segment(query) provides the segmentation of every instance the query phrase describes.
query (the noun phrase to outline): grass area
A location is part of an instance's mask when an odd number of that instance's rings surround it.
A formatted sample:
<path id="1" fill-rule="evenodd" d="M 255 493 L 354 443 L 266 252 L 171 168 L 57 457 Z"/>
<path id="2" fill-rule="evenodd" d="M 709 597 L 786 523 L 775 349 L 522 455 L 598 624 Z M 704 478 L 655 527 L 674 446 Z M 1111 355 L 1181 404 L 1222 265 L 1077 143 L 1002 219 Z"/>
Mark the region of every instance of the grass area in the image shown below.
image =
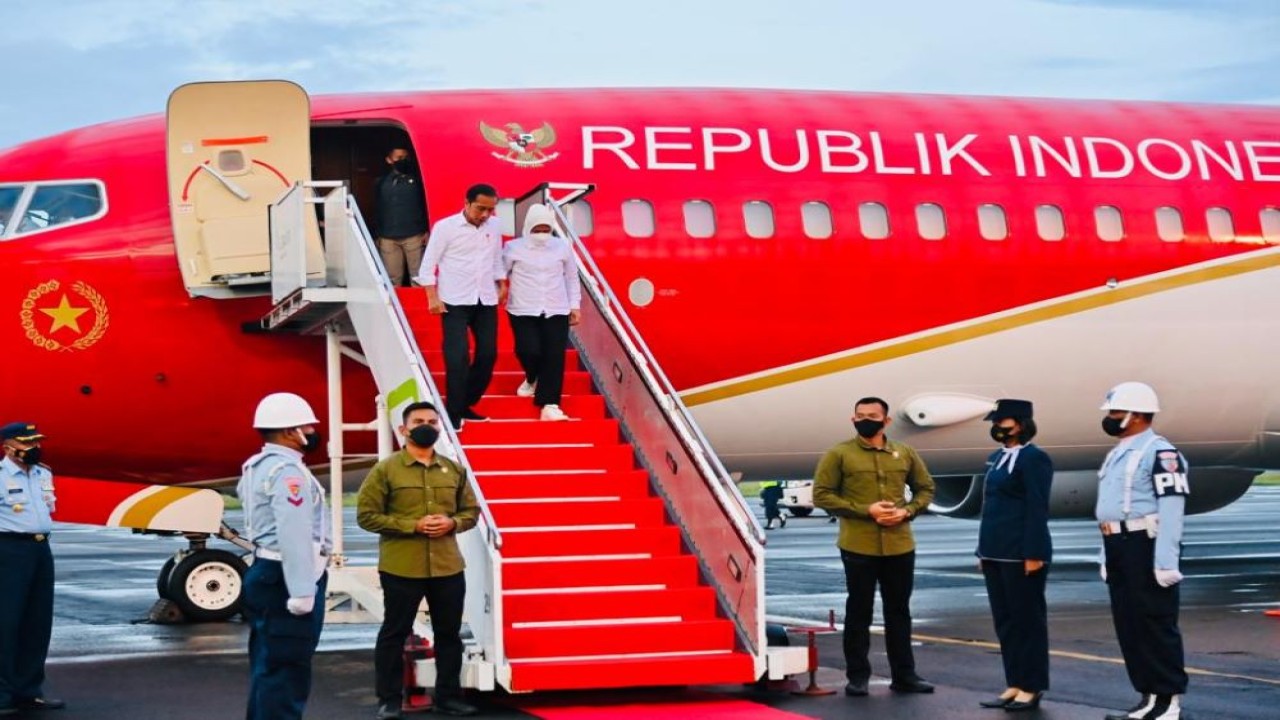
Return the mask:
<path id="1" fill-rule="evenodd" d="M 1280 472 L 1271 472 L 1260 475 L 1255 479 L 1254 484 L 1260 486 L 1280 486 Z M 1194 467 L 1192 471 L 1194 474 Z"/>
<path id="2" fill-rule="evenodd" d="M 241 502 L 234 494 L 226 493 L 222 493 L 224 504 L 224 508 L 228 510 L 239 510 L 243 507 Z M 343 507 L 356 507 L 356 502 L 357 494 L 353 492 L 343 494 Z"/>
<path id="3" fill-rule="evenodd" d="M 743 496 L 747 498 L 754 498 L 759 497 L 762 484 L 762 481 L 744 481 L 737 484 Z"/>

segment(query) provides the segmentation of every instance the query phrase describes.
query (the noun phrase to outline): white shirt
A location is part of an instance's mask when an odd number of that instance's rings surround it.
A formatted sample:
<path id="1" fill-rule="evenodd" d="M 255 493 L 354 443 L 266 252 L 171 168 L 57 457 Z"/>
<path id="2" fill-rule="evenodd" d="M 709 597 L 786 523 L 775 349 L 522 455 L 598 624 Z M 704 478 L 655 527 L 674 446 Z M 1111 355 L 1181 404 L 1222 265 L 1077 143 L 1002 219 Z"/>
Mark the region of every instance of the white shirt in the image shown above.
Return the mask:
<path id="1" fill-rule="evenodd" d="M 527 237 L 519 237 L 507 244 L 503 251 L 503 262 L 506 276 L 509 280 L 508 313 L 519 316 L 541 316 L 566 315 L 572 310 L 580 309 L 581 291 L 575 259 L 568 243 L 562 238 L 554 236 L 541 248 Z"/>
<path id="2" fill-rule="evenodd" d="M 500 224 L 492 216 L 478 227 L 473 226 L 461 212 L 438 221 L 432 227 L 416 281 L 423 286 L 437 286 L 441 302 L 452 305 L 498 305 L 496 282 L 504 277 Z"/>

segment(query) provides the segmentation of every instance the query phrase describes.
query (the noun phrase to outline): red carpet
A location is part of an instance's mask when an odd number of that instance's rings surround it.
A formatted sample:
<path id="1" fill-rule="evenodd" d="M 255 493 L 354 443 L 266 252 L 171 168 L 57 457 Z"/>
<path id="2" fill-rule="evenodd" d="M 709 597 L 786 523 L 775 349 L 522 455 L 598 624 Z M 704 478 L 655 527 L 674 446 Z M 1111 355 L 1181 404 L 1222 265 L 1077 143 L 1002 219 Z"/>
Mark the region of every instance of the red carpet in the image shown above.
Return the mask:
<path id="1" fill-rule="evenodd" d="M 568 705 L 566 700 L 543 700 L 531 699 L 526 702 L 517 701 L 516 706 L 522 712 L 547 720 L 593 720 L 599 718 L 638 720 L 673 720 L 678 719 L 717 720 L 811 720 L 809 716 L 783 711 L 758 703 L 709 694 L 677 691 L 667 700 L 654 696 L 587 696 L 576 699 L 575 705 Z"/>

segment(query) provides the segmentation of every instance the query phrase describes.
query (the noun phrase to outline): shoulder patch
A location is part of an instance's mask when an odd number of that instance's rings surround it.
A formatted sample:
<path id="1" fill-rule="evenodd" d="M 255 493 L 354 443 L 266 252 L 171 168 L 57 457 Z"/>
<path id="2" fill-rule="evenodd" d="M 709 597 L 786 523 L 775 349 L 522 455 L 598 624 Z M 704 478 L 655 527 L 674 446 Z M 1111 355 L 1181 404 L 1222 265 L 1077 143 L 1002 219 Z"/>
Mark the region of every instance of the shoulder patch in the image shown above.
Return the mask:
<path id="1" fill-rule="evenodd" d="M 1175 495 L 1186 496 L 1190 493 L 1186 466 L 1177 450 L 1173 448 L 1157 450 L 1152 471 L 1152 478 L 1156 496 L 1161 497 Z"/>
<path id="2" fill-rule="evenodd" d="M 302 489 L 306 479 L 296 476 L 287 476 L 282 482 L 288 494 L 286 500 L 297 508 L 303 504 Z"/>

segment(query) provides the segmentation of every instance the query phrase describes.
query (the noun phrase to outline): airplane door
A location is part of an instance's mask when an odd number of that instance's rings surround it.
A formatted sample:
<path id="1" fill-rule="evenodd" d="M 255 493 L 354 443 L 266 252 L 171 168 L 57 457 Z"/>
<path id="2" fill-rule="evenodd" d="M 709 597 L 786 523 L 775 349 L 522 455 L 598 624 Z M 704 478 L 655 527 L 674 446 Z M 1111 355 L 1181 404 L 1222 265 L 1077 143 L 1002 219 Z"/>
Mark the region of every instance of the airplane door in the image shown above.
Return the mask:
<path id="1" fill-rule="evenodd" d="M 167 171 L 171 216 L 178 259 L 187 288 L 194 295 L 227 296 L 244 289 L 265 290 L 270 278 L 268 206 L 296 182 L 310 180 L 311 161 L 309 97 L 303 88 L 288 81 L 196 82 L 180 86 L 170 95 L 167 108 Z M 307 213 L 308 277 L 324 278 L 324 262 L 315 213 Z"/>

